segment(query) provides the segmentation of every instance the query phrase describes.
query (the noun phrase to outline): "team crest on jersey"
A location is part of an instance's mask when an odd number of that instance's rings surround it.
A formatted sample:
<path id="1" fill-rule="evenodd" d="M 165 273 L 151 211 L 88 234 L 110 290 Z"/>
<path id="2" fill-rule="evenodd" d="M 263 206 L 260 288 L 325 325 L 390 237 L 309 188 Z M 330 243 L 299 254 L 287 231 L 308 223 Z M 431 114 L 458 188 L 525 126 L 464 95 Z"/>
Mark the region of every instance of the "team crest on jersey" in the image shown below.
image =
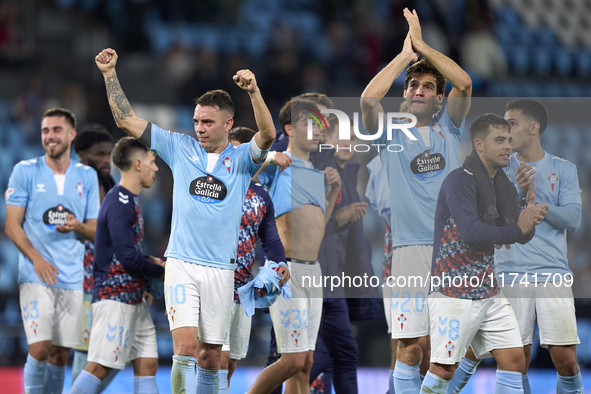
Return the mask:
<path id="1" fill-rule="evenodd" d="M 291 335 L 291 336 L 294 340 L 297 347 L 298 345 L 298 340 L 300 335 L 297 330 L 294 330 L 292 334 Z"/>
<path id="2" fill-rule="evenodd" d="M 232 160 L 228 157 L 226 157 L 223 162 L 223 163 L 226 167 L 229 173 L 231 172 L 231 168 Z"/>
<path id="3" fill-rule="evenodd" d="M 431 131 L 437 133 L 443 138 L 445 138 L 443 132 L 442 133 L 442 128 L 441 124 L 433 124 L 431 128 Z"/>
<path id="4" fill-rule="evenodd" d="M 227 194 L 227 188 L 224 183 L 211 175 L 204 176 L 194 179 L 190 184 L 189 191 L 193 199 L 206 204 L 215 204 L 224 200 Z"/>
<path id="5" fill-rule="evenodd" d="M 168 312 L 168 313 L 171 318 L 172 323 L 174 323 L 174 315 L 176 311 L 175 310 L 172 306 L 171 306 Z"/>
<path id="6" fill-rule="evenodd" d="M 38 325 L 34 322 L 36 321 L 32 321 L 32 325 L 31 323 L 30 327 L 33 331 L 36 337 L 36 334 L 37 336 L 36 330 L 38 327 Z"/>
<path id="7" fill-rule="evenodd" d="M 115 361 L 117 361 L 120 354 L 121 354 L 120 349 L 118 346 L 115 351 L 114 349 L 115 359 Z"/>
<path id="8" fill-rule="evenodd" d="M 79 182 L 76 186 L 76 190 L 78 191 L 79 197 L 81 199 L 83 191 L 84 191 L 84 186 Z"/>
<path id="9" fill-rule="evenodd" d="M 553 193 L 555 185 L 556 184 L 558 184 L 559 179 L 556 173 L 552 173 L 547 179 L 551 182 L 551 190 Z"/>
<path id="10" fill-rule="evenodd" d="M 16 191 L 11 187 L 7 189 L 5 193 L 5 201 L 7 201 L 10 196 L 11 195 Z"/>
<path id="11" fill-rule="evenodd" d="M 401 330 L 402 332 L 403 330 L 404 324 L 407 320 L 407 318 L 403 315 L 405 314 L 401 314 L 398 318 L 397 320 L 400 322 Z"/>
<path id="12" fill-rule="evenodd" d="M 43 215 L 43 221 L 47 227 L 51 229 L 51 230 L 55 230 L 55 226 L 60 226 L 66 223 L 68 214 L 73 214 L 73 212 L 67 208 L 60 204 L 58 206 L 48 209 Z"/>
<path id="13" fill-rule="evenodd" d="M 413 158 L 410 164 L 411 171 L 416 175 L 421 178 L 425 179 L 429 179 L 437 176 L 441 174 L 445 168 L 446 164 L 445 159 L 443 155 L 439 153 L 431 154 L 427 150 Z"/>
<path id="14" fill-rule="evenodd" d="M 445 347 L 448 352 L 448 357 L 451 358 L 451 354 L 452 350 L 456 347 L 452 344 L 451 340 L 450 342 L 449 340 L 447 344 L 445 344 Z"/>

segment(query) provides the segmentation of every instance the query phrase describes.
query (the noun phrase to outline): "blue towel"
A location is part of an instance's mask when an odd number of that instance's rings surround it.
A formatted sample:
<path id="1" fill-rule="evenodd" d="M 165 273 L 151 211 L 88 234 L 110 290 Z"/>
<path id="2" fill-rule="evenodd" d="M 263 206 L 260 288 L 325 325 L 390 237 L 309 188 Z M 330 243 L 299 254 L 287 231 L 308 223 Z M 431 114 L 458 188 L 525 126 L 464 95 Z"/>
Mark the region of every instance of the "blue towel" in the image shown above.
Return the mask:
<path id="1" fill-rule="evenodd" d="M 279 282 L 281 278 L 278 274 L 277 270 L 280 265 L 287 266 L 284 262 L 277 263 L 273 261 L 269 260 L 267 264 L 261 268 L 256 277 L 251 281 L 238 289 L 239 298 L 246 315 L 249 317 L 255 314 L 255 308 L 265 308 L 270 306 L 275 302 L 276 298 L 280 295 L 287 299 L 291 299 L 291 291 L 288 282 L 279 289 Z M 255 291 L 255 287 L 261 289 L 266 287 L 267 293 L 260 298 Z"/>

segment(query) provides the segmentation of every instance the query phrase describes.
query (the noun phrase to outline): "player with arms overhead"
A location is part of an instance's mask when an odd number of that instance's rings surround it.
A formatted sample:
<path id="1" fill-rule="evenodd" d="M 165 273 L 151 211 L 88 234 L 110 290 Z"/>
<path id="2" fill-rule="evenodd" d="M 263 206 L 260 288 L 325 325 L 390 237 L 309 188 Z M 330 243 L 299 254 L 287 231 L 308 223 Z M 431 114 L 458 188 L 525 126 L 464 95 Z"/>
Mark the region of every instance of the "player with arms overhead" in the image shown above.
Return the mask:
<path id="1" fill-rule="evenodd" d="M 393 242 L 392 273 L 393 277 L 427 276 L 431 266 L 434 215 L 438 193 L 443 180 L 451 171 L 460 166 L 459 147 L 465 119 L 470 107 L 472 84 L 470 77 L 452 60 L 431 48 L 424 42 L 417 13 L 404 9 L 404 15 L 409 25 L 409 31 L 402 50 L 390 63 L 373 78 L 364 91 L 361 98 L 361 107 L 365 129 L 370 133 L 383 131 L 378 143 L 390 145 L 397 144 L 404 148 L 401 152 L 390 152 L 385 148 L 380 149 L 380 158 L 387 172 L 391 193 L 392 236 Z M 391 321 L 392 339 L 397 339 L 397 355 L 393 344 L 393 356 L 397 361 L 390 377 L 390 391 L 420 390 L 419 365 L 423 352 L 428 347 L 429 317 L 425 300 L 428 291 L 426 280 L 423 285 L 407 289 L 411 294 L 405 298 L 406 291 L 393 292 Z M 410 138 L 396 129 L 388 141 L 385 130 L 378 130 L 379 125 L 384 125 L 384 109 L 380 102 L 390 89 L 395 79 L 402 73 L 409 63 L 413 63 L 406 71 L 404 94 L 409 112 L 417 118 L 416 126 L 408 129 L 415 139 Z M 447 104 L 438 112 L 437 107 L 443 100 L 447 79 L 452 85 Z M 427 353 L 423 357 L 422 371 L 426 371 Z M 419 55 L 424 57 L 418 62 Z"/>
<path id="2" fill-rule="evenodd" d="M 228 331 L 233 299 L 233 280 L 242 206 L 251 179 L 262 163 L 276 135 L 272 118 L 264 102 L 253 73 L 248 70 L 239 70 L 233 78 L 235 82 L 249 94 L 259 131 L 249 143 L 236 147 L 228 143 L 228 134 L 233 125 L 234 107 L 228 92 L 219 90 L 207 92 L 197 100 L 193 118 L 197 140 L 190 136 L 168 131 L 136 116 L 121 87 L 115 71 L 117 55 L 113 49 L 105 49 L 94 59 L 104 78 L 108 98 L 117 126 L 157 153 L 170 166 L 174 178 L 172 228 L 167 252 L 165 291 L 166 306 L 174 345 L 173 365 L 171 375 L 172 393 L 189 392 L 210 393 L 218 393 L 221 349 Z M 195 363 L 198 369 L 196 383 L 194 377 Z"/>

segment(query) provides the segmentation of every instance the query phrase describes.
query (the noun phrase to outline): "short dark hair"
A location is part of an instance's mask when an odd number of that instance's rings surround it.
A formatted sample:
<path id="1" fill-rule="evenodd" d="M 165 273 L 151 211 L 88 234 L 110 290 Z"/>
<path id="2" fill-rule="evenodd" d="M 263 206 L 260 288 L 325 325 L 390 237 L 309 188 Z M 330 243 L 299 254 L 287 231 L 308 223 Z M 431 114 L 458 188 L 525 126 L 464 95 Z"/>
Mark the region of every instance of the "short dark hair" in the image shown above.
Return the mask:
<path id="1" fill-rule="evenodd" d="M 143 144 L 134 138 L 129 136 L 127 136 L 120 139 L 115 145 L 112 154 L 112 159 L 114 164 L 122 171 L 126 171 L 130 169 L 132 164 L 132 157 L 135 152 L 140 151 L 146 153 L 149 151 Z"/>
<path id="2" fill-rule="evenodd" d="M 94 145 L 98 143 L 104 142 L 108 142 L 112 144 L 114 141 L 112 136 L 106 128 L 101 125 L 95 124 L 97 125 L 91 125 L 82 130 L 76 137 L 73 142 L 74 149 L 77 153 L 90 149 Z"/>
<path id="3" fill-rule="evenodd" d="M 490 131 L 490 126 L 497 128 L 503 128 L 510 132 L 510 126 L 508 122 L 502 117 L 496 114 L 492 113 L 486 113 L 478 116 L 470 126 L 470 136 L 473 145 L 476 138 L 485 139 Z"/>
<path id="4" fill-rule="evenodd" d="M 422 75 L 432 75 L 436 80 L 436 94 L 444 94 L 446 85 L 448 80 L 441 74 L 437 68 L 424 58 L 414 63 L 406 69 L 405 85 L 404 88 L 406 91 L 410 82 L 414 77 L 418 77 Z"/>
<path id="5" fill-rule="evenodd" d="M 506 104 L 505 111 L 515 110 L 516 111 L 521 111 L 522 114 L 531 118 L 540 125 L 539 131 L 540 136 L 546 128 L 548 123 L 548 112 L 545 106 L 541 103 L 535 100 L 531 99 L 516 99 Z"/>
<path id="6" fill-rule="evenodd" d="M 306 99 L 316 103 L 316 104 L 321 105 L 327 108 L 328 109 L 332 109 L 334 108 L 334 104 L 333 102 L 326 94 L 314 92 L 310 92 L 308 93 L 304 93 L 296 97 L 297 98 Z"/>
<path id="7" fill-rule="evenodd" d="M 233 117 L 235 113 L 235 109 L 231 97 L 228 92 L 220 89 L 209 91 L 194 101 L 196 105 L 217 107 L 220 110 L 230 111 L 231 117 Z"/>
<path id="8" fill-rule="evenodd" d="M 287 102 L 281 109 L 279 116 L 279 120 L 282 133 L 286 134 L 285 133 L 285 126 L 293 123 L 300 119 L 304 112 L 308 112 L 310 109 L 315 111 L 319 111 L 319 110 L 315 103 L 307 99 L 302 99 L 297 97 Z"/>
<path id="9" fill-rule="evenodd" d="M 55 107 L 47 110 L 42 116 L 42 120 L 47 117 L 64 117 L 73 129 L 75 129 L 77 125 L 77 121 L 76 117 L 73 112 L 67 109 L 59 107 Z"/>
<path id="10" fill-rule="evenodd" d="M 245 143 L 250 142 L 256 133 L 255 131 L 247 127 L 242 126 L 238 126 L 230 130 L 228 136 L 228 140 L 232 140 L 236 141 L 240 143 Z"/>

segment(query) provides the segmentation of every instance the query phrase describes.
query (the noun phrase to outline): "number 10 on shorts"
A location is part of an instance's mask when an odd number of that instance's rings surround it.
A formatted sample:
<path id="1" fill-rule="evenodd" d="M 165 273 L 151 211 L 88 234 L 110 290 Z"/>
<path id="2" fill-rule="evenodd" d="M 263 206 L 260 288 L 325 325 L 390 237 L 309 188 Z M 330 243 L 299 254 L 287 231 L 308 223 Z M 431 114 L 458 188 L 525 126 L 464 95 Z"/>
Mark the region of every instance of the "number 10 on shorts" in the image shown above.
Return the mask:
<path id="1" fill-rule="evenodd" d="M 174 304 L 181 305 L 186 302 L 186 290 L 184 285 L 180 284 L 174 286 L 168 286 L 166 289 L 165 295 L 168 305 L 171 306 L 176 305 Z"/>

